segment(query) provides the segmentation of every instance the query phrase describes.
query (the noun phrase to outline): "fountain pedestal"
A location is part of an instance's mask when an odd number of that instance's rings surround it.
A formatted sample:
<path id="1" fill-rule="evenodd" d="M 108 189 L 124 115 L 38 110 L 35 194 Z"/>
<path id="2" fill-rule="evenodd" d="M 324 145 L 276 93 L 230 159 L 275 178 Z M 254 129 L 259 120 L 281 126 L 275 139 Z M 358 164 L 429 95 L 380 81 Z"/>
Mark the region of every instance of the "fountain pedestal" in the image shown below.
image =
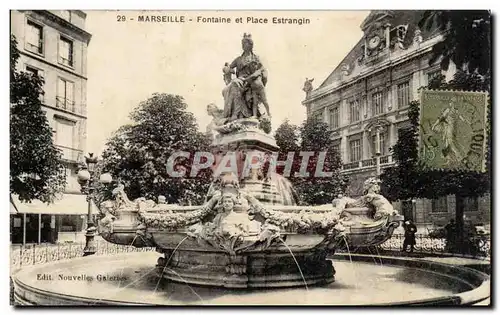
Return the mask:
<path id="1" fill-rule="evenodd" d="M 181 283 L 186 283 L 198 285 L 231 288 L 265 288 L 288 287 L 330 283 L 334 281 L 335 272 L 331 261 L 326 259 L 325 253 L 294 252 L 292 256 L 288 251 L 280 252 L 276 251 L 267 253 L 263 252 L 232 256 L 222 252 L 204 252 L 184 250 L 178 250 L 171 256 L 172 252 L 165 253 L 165 258 L 160 258 L 157 265 L 157 272 L 160 277 Z"/>

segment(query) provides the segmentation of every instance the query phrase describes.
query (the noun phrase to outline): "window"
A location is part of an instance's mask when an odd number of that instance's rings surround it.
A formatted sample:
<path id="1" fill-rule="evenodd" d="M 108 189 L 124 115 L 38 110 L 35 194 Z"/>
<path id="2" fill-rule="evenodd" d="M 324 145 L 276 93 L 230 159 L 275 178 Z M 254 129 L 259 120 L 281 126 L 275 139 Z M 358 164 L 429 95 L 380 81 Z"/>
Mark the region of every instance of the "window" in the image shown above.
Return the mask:
<path id="1" fill-rule="evenodd" d="M 82 231 L 84 226 L 84 218 L 86 217 L 81 218 L 83 217 L 79 215 L 63 215 L 59 216 L 59 223 L 60 221 L 59 230 L 61 232 L 75 232 Z"/>
<path id="2" fill-rule="evenodd" d="M 354 100 L 349 103 L 350 111 L 350 121 L 351 123 L 356 122 L 360 120 L 360 109 L 359 102 L 358 100 Z"/>
<path id="3" fill-rule="evenodd" d="M 57 94 L 56 99 L 56 107 L 61 108 L 65 110 L 72 111 L 74 110 L 74 97 L 73 93 L 74 87 L 74 83 L 69 81 L 67 81 L 61 78 L 58 78 Z"/>
<path id="4" fill-rule="evenodd" d="M 386 155 L 385 140 L 385 133 L 380 133 L 380 154 L 382 155 Z M 372 138 L 372 155 L 375 156 L 377 149 L 376 135 L 373 135 Z"/>
<path id="5" fill-rule="evenodd" d="M 372 95 L 372 115 L 377 115 L 383 113 L 383 101 L 382 103 L 383 97 L 383 93 L 381 92 L 377 92 L 373 94 Z"/>
<path id="6" fill-rule="evenodd" d="M 443 196 L 436 199 L 432 199 L 432 206 L 431 211 L 434 212 L 448 212 L 447 201 L 447 196 Z"/>
<path id="7" fill-rule="evenodd" d="M 329 122 L 330 128 L 331 128 L 335 129 L 339 127 L 339 106 L 337 105 L 329 109 Z"/>
<path id="8" fill-rule="evenodd" d="M 43 77 L 42 73 L 44 72 L 36 68 L 26 65 L 26 72 L 27 72 L 34 76 L 38 76 Z"/>
<path id="9" fill-rule="evenodd" d="M 55 118 L 56 125 L 55 136 L 55 144 L 67 148 L 73 148 L 74 134 L 75 127 L 75 123 L 72 121 L 60 118 Z"/>
<path id="10" fill-rule="evenodd" d="M 409 105 L 410 100 L 409 87 L 409 83 L 408 81 L 398 85 L 397 86 L 397 87 L 398 107 L 401 108 Z"/>
<path id="11" fill-rule="evenodd" d="M 70 40 L 62 36 L 61 35 L 59 42 L 59 63 L 72 67 L 73 65 L 73 41 Z"/>
<path id="12" fill-rule="evenodd" d="M 467 212 L 475 212 L 479 211 L 479 207 L 478 198 L 476 197 L 467 197 L 465 198 L 464 199 L 464 211 Z"/>
<path id="13" fill-rule="evenodd" d="M 32 52 L 38 53 L 39 54 L 43 54 L 43 27 L 40 25 L 28 20 L 27 24 L 26 37 L 26 49 Z"/>
<path id="14" fill-rule="evenodd" d="M 44 78 L 44 74 L 43 70 L 38 69 L 28 65 L 26 65 L 26 72 L 27 72 L 34 76 L 39 76 L 40 78 Z M 43 104 L 44 100 L 44 95 L 43 90 L 42 93 L 40 95 L 40 100 Z"/>
<path id="15" fill-rule="evenodd" d="M 355 162 L 361 160 L 361 140 L 359 139 L 355 140 L 350 141 L 349 146 L 350 144 L 350 162 Z"/>

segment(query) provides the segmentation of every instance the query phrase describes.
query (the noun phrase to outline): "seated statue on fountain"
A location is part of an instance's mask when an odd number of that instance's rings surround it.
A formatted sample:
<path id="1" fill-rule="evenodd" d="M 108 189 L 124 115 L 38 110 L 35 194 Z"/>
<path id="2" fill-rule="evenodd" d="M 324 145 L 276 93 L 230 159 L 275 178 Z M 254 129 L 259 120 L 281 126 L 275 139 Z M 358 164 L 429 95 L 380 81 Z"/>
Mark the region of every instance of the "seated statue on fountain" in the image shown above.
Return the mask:
<path id="1" fill-rule="evenodd" d="M 125 186 L 121 182 L 112 192 L 113 199 L 102 202 L 99 207 L 100 215 L 100 219 L 98 223 L 99 234 L 106 240 L 129 245 L 148 246 L 153 246 L 150 236 L 145 233 L 146 225 L 138 219 L 139 213 L 146 213 L 150 211 L 155 212 L 169 212 L 165 203 L 165 196 L 159 196 L 159 202 L 158 204 L 151 200 L 141 197 L 131 201 L 125 192 Z"/>
<path id="2" fill-rule="evenodd" d="M 383 196 L 380 193 L 380 183 L 381 181 L 375 178 L 370 178 L 365 181 L 364 188 L 364 196 L 362 197 L 365 203 L 374 210 L 374 219 L 378 220 L 388 216 L 395 215 L 398 213 L 393 207 L 391 203 Z"/>
<path id="3" fill-rule="evenodd" d="M 117 187 L 113 189 L 112 194 L 115 199 L 115 204 L 116 209 L 128 208 L 130 207 L 135 208 L 137 204 L 131 201 L 130 201 L 126 193 L 125 192 L 125 186 L 121 183 L 119 183 Z"/>
<path id="4" fill-rule="evenodd" d="M 117 219 L 116 214 L 115 204 L 113 201 L 107 200 L 103 202 L 102 202 L 99 208 L 100 214 L 99 226 L 102 233 L 104 231 L 111 233 L 113 233 L 113 222 Z"/>
<path id="5" fill-rule="evenodd" d="M 393 207 L 391 203 L 383 196 L 380 193 L 380 180 L 373 178 L 368 178 L 364 184 L 363 195 L 357 199 L 341 196 L 333 201 L 333 206 L 339 209 L 343 209 L 348 211 L 349 208 L 355 208 L 366 207 L 372 210 L 372 214 L 371 218 L 374 220 L 379 220 L 384 219 L 390 216 L 397 215 L 398 213 Z"/>
<path id="6" fill-rule="evenodd" d="M 253 41 L 251 35 L 245 33 L 242 40 L 242 47 L 243 51 L 242 55 L 237 57 L 231 64 L 225 66 L 226 72 L 230 75 L 234 68 L 236 77 L 229 81 L 226 76 L 226 86 L 223 91 L 224 102 L 224 116 L 228 122 L 241 118 L 246 118 L 264 116 L 270 116 L 269 106 L 265 90 L 265 86 L 267 82 L 267 72 L 260 60 L 258 56 L 253 53 Z M 265 108 L 265 113 L 258 109 L 261 102 Z"/>
<path id="7" fill-rule="evenodd" d="M 270 112 L 265 89 L 267 81 L 267 73 L 258 56 L 253 53 L 253 41 L 250 34 L 244 34 L 242 41 L 243 54 L 239 56 L 230 64 L 226 63 L 223 68 L 225 86 L 222 92 L 224 100 L 224 105 L 223 109 L 219 109 L 216 105 L 212 103 L 207 106 L 207 113 L 214 118 L 207 128 L 207 132 L 213 139 L 215 135 L 214 131 L 223 134 L 244 130 L 259 128 L 266 133 L 270 133 Z"/>
<path id="8" fill-rule="evenodd" d="M 219 201 L 215 206 L 217 213 L 213 219 L 207 222 L 194 225 L 189 228 L 189 236 L 196 238 L 200 242 L 206 242 L 218 248 L 222 248 L 233 255 L 237 251 L 254 244 L 256 240 L 252 241 L 250 244 L 242 242 L 244 237 L 253 236 L 257 236 L 261 232 L 261 223 L 255 220 L 249 213 L 250 206 L 244 193 L 239 190 L 239 185 L 235 174 L 225 175 L 221 180 L 220 189 L 216 191 L 212 194 L 211 199 L 215 199 Z"/>

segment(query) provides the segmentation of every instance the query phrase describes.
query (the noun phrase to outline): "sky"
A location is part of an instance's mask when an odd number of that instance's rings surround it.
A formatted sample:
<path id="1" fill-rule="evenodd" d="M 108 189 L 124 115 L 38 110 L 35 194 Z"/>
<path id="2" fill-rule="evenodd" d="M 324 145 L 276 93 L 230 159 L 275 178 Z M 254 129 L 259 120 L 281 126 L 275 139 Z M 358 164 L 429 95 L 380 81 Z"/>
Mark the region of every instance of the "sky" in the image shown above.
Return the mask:
<path id="1" fill-rule="evenodd" d="M 241 39 L 244 33 L 251 33 L 254 41 L 254 50 L 268 71 L 268 82 L 266 90 L 274 129 L 286 119 L 295 124 L 299 124 L 306 118 L 306 108 L 301 104 L 306 94 L 301 90 L 306 78 L 314 78 L 313 87 L 320 85 L 362 37 L 360 26 L 369 11 L 216 11 L 92 11 L 87 11 L 86 30 L 92 34 L 87 57 L 87 102 L 88 106 L 87 151 L 101 154 L 107 139 L 122 125 L 130 122 L 129 115 L 132 110 L 154 93 L 168 93 L 182 96 L 197 119 L 200 130 L 204 131 L 211 119 L 206 112 L 206 105 L 212 102 L 223 108 L 223 100 L 221 92 L 224 86 L 222 68 L 225 62 L 230 62 L 241 54 Z M 154 15 L 185 16 L 186 20 L 192 18 L 193 22 L 171 23 L 138 22 L 138 15 Z M 310 19 L 310 24 L 296 25 L 272 24 L 271 17 L 296 18 L 304 17 Z M 197 17 L 227 17 L 233 19 L 231 24 L 196 23 Z M 246 23 L 246 17 L 268 18 L 268 24 L 258 24 Z M 242 17 L 245 23 L 239 24 L 233 22 L 237 17 Z M 125 22 L 117 22 L 117 15 L 127 17 Z"/>

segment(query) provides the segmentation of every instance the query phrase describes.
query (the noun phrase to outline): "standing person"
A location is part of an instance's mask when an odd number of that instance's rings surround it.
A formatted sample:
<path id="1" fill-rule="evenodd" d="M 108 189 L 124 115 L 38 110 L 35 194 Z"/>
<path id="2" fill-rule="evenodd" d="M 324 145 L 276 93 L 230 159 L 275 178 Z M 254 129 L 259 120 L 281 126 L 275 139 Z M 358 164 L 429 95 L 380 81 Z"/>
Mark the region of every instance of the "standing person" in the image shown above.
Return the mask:
<path id="1" fill-rule="evenodd" d="M 415 235 L 417 231 L 416 225 L 410 220 L 409 220 L 407 221 L 406 221 L 404 226 L 405 232 L 405 237 L 402 251 L 407 251 L 407 247 L 409 246 L 410 248 L 410 252 L 413 252 L 416 242 Z"/>

